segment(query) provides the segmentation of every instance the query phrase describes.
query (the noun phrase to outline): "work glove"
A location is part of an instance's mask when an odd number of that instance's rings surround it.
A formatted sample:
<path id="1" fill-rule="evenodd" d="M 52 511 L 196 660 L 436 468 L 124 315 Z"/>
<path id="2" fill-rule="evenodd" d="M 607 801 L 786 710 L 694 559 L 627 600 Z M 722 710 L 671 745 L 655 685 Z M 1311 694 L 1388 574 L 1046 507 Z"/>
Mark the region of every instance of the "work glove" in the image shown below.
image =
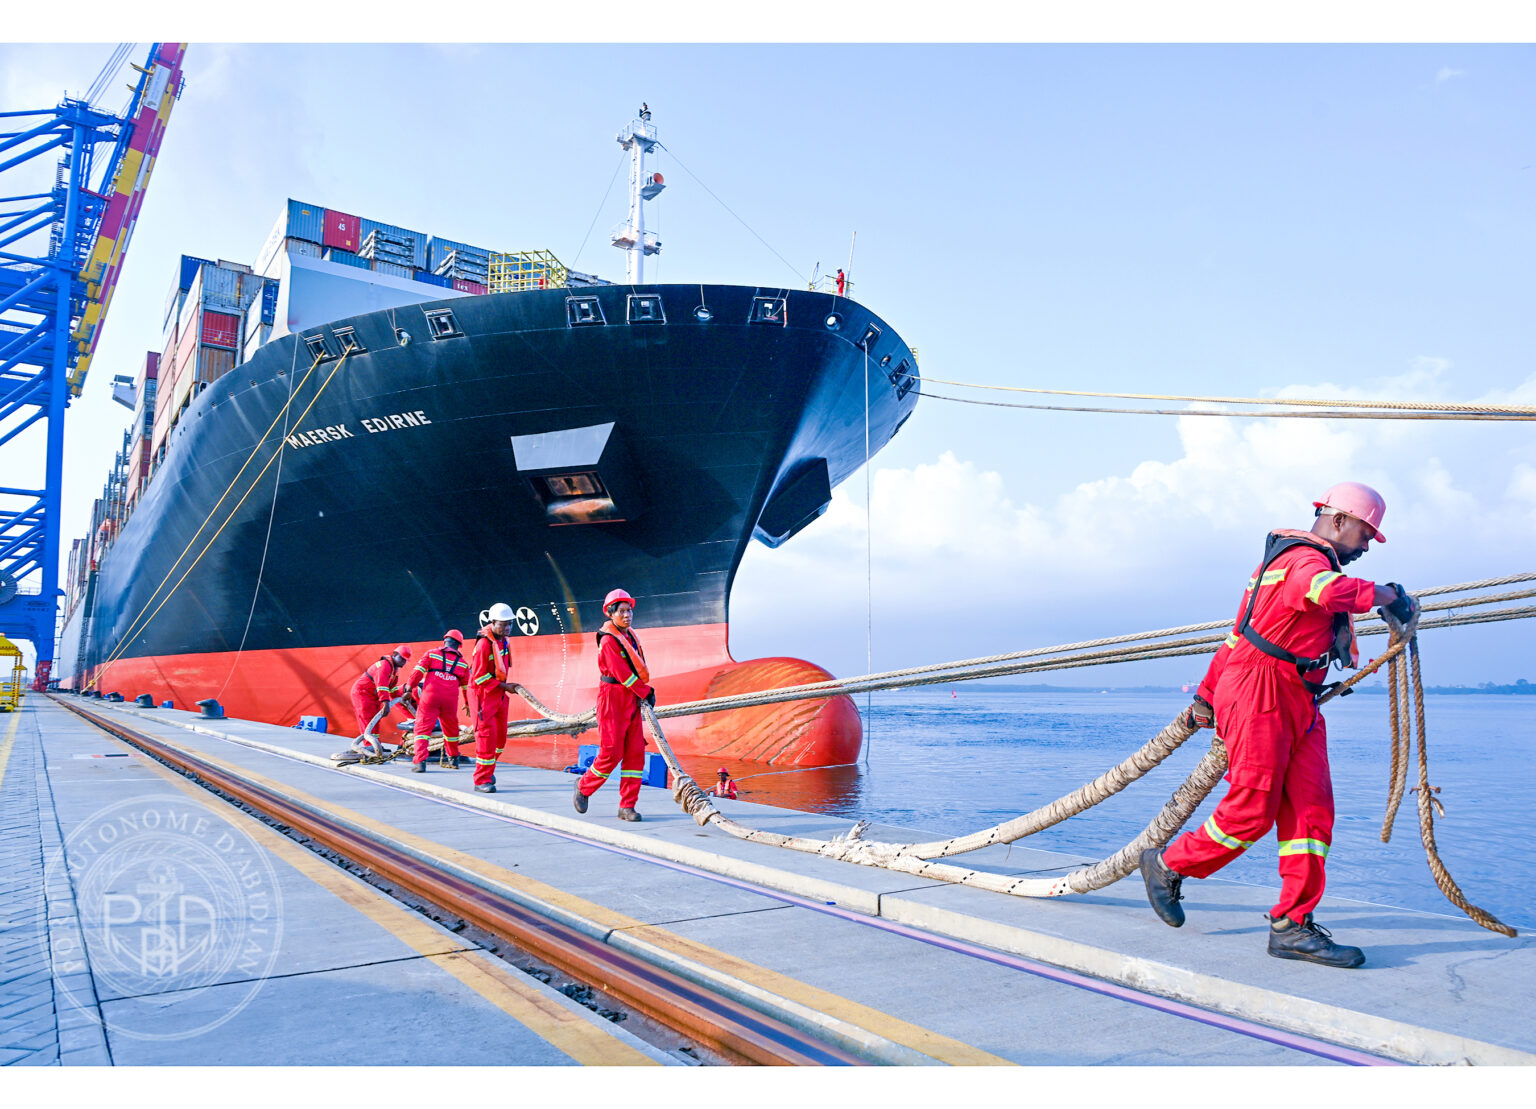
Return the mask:
<path id="1" fill-rule="evenodd" d="M 1405 635 L 1411 635 L 1416 628 L 1421 605 L 1400 584 L 1393 582 L 1387 585 L 1396 591 L 1397 599 L 1390 604 L 1378 609 L 1378 613 L 1394 632 Z"/>
<path id="2" fill-rule="evenodd" d="M 645 701 L 654 709 L 656 702 L 656 692 L 654 688 L 651 688 L 645 696 Z"/>
<path id="3" fill-rule="evenodd" d="M 1204 698 L 1197 694 L 1185 714 L 1184 721 L 1186 726 L 1194 728 L 1213 728 L 1215 722 L 1214 709 Z"/>

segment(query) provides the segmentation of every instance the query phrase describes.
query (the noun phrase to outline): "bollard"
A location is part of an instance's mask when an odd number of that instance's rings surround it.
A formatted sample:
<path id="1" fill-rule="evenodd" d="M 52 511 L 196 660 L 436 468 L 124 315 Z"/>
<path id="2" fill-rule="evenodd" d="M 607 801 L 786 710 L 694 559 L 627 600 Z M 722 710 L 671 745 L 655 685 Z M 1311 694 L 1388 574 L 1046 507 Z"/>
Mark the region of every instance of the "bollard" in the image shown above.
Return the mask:
<path id="1" fill-rule="evenodd" d="M 154 707 L 154 701 L 152 695 L 147 694 L 141 694 L 135 698 L 135 703 L 141 707 Z"/>
<path id="2" fill-rule="evenodd" d="M 212 719 L 224 719 L 224 712 L 222 706 L 212 697 L 195 702 L 195 704 L 202 709 L 202 717 Z"/>
<path id="3" fill-rule="evenodd" d="M 170 709 L 174 707 L 174 702 L 169 699 L 160 702 L 160 707 L 166 709 Z"/>
<path id="4" fill-rule="evenodd" d="M 120 692 L 114 691 L 107 694 L 105 699 L 110 702 L 117 703 L 122 703 L 125 699 L 124 697 Z"/>

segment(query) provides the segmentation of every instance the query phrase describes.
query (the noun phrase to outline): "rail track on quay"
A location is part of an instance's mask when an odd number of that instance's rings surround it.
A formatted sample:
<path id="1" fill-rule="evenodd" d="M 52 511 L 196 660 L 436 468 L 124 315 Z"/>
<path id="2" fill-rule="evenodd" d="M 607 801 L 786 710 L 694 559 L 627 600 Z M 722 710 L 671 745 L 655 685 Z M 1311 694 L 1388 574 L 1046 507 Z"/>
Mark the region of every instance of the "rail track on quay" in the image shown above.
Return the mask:
<path id="1" fill-rule="evenodd" d="M 879 1065 L 937 1061 L 832 1018 L 825 1021 L 753 1003 L 753 988 L 730 979 L 727 971 L 691 978 L 605 940 L 509 893 L 490 875 L 440 858 L 423 858 L 410 844 L 273 788 L 270 781 L 184 749 L 84 706 L 75 697 L 53 696 L 57 704 L 325 856 L 331 856 L 406 905 L 461 920 L 494 943 L 493 953 L 516 966 L 519 957 L 588 987 L 617 1011 L 637 1014 L 693 1047 L 688 1056 L 726 1065 Z M 1394 1061 L 1328 1041 L 1217 1012 L 969 942 L 913 928 L 828 903 L 819 903 L 739 879 L 595 841 L 582 841 L 640 862 L 697 875 L 992 964 L 1053 981 L 1116 1001 L 1157 1011 L 1335 1063 L 1391 1066 Z M 427 797 L 450 808 L 476 811 L 442 798 Z M 547 828 L 541 830 L 565 840 L 582 838 Z"/>

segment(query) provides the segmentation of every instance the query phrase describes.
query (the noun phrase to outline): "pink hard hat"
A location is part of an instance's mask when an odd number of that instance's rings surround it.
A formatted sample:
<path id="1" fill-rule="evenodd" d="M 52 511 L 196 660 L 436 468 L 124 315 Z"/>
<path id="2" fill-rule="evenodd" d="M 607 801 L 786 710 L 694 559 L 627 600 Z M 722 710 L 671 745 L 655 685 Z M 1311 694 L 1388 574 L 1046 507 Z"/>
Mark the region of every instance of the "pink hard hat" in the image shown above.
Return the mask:
<path id="1" fill-rule="evenodd" d="M 718 775 L 729 777 L 729 772 L 726 767 L 720 767 L 718 771 Z"/>
<path id="2" fill-rule="evenodd" d="M 1386 505 L 1381 495 L 1369 486 L 1354 482 L 1342 482 L 1330 487 L 1321 499 L 1313 502 L 1315 508 L 1329 507 L 1362 520 L 1373 529 L 1375 541 L 1383 543 L 1387 540 L 1379 528 L 1385 513 Z"/>
<path id="3" fill-rule="evenodd" d="M 635 603 L 634 598 L 623 589 L 615 589 L 606 596 L 603 605 L 603 610 L 606 612 L 617 603 L 624 602 L 628 603 L 633 607 Z"/>
<path id="4" fill-rule="evenodd" d="M 400 655 L 402 658 L 407 660 L 411 658 L 413 653 L 410 647 L 406 645 L 399 645 L 394 649 L 394 653 Z"/>

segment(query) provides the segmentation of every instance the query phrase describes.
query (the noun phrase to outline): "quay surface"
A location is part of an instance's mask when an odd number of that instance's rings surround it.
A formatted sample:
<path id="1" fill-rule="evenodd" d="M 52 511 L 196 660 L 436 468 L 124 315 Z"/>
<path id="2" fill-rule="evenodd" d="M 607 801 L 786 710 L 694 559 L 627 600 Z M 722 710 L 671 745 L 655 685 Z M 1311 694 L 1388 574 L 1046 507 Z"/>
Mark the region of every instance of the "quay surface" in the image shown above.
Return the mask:
<path id="1" fill-rule="evenodd" d="M 1529 939 L 1497 936 L 1456 915 L 1417 912 L 1328 897 L 1317 915 L 1344 941 L 1366 948 L 1366 967 L 1345 971 L 1274 960 L 1264 952 L 1268 890 L 1214 879 L 1186 885 L 1187 926 L 1173 931 L 1152 917 L 1136 876 L 1092 895 L 1043 900 L 1016 898 L 740 841 L 682 815 L 663 789 L 642 790 L 643 824 L 615 821 L 616 789 L 604 788 L 583 817 L 570 807 L 572 775 L 501 764 L 496 795 L 474 794 L 468 770 L 410 774 L 404 759 L 376 768 L 336 768 L 327 757 L 345 738 L 177 711 L 33 694 L 0 727 L 0 1064 L 690 1065 L 698 1059 L 637 1015 L 617 1022 L 491 953 L 487 946 L 406 905 L 64 707 L 75 706 L 360 831 L 464 881 L 545 913 L 595 941 L 821 1040 L 866 1063 L 907 1065 L 1336 1065 L 1377 1063 L 1511 1065 L 1536 1064 L 1536 950 Z M 847 830 L 848 820 L 717 798 L 734 818 L 778 832 L 829 837 Z M 1090 860 L 1014 845 L 966 855 L 964 865 L 1011 874 L 1055 875 Z M 474 1029 L 446 1051 L 439 1037 L 396 1035 L 408 1027 Z M 914 830 L 875 826 L 869 836 L 901 842 L 932 837 Z"/>

